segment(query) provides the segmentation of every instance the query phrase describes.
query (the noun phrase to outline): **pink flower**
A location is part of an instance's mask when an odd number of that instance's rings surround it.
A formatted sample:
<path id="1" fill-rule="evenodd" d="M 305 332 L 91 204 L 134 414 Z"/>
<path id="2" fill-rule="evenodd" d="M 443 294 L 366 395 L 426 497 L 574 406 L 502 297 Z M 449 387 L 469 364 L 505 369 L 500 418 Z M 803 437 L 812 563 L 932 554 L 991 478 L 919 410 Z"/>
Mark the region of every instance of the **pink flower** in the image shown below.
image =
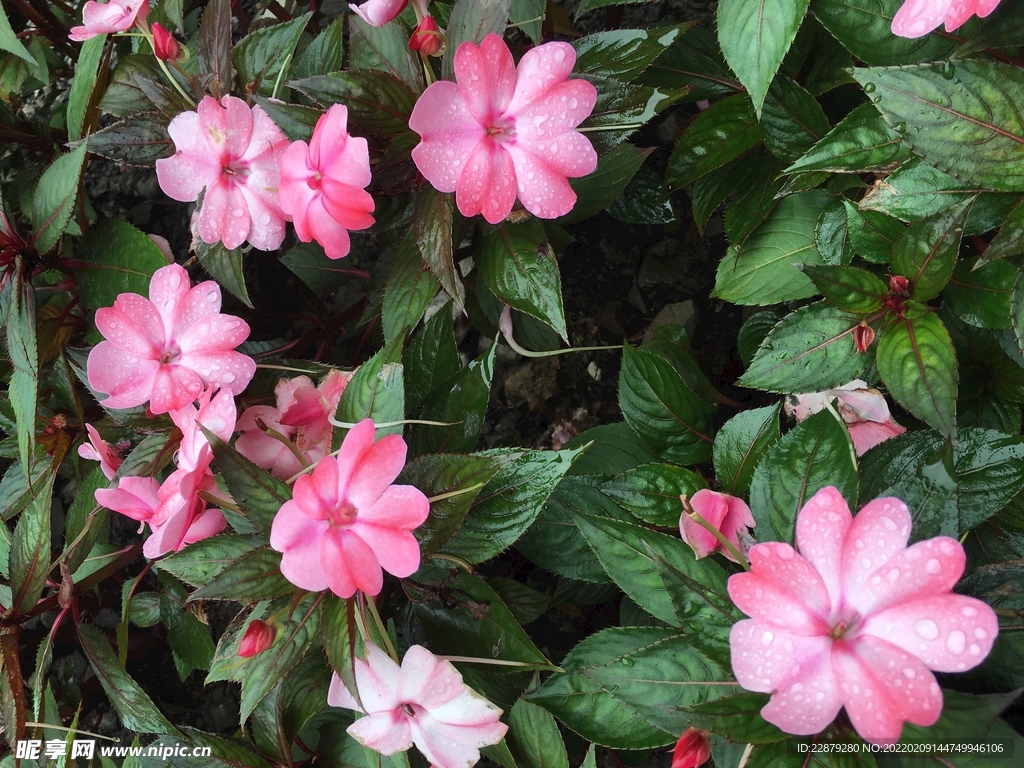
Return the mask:
<path id="1" fill-rule="evenodd" d="M 83 25 L 72 28 L 69 37 L 75 41 L 84 41 L 101 34 L 125 32 L 137 24 L 141 30 L 145 30 L 145 22 L 149 9 L 149 0 L 109 0 L 106 4 L 89 0 L 83 7 Z"/>
<path id="2" fill-rule="evenodd" d="M 102 440 L 97 430 L 91 424 L 85 424 L 89 437 L 89 441 L 79 446 L 78 451 L 80 458 L 100 462 L 102 472 L 108 480 L 112 479 L 123 461 L 122 457 L 115 452 L 108 443 Z"/>
<path id="3" fill-rule="evenodd" d="M 441 192 L 455 192 L 458 209 L 466 217 L 482 213 L 489 223 L 499 223 L 510 213 L 517 194 L 524 207 L 539 218 L 556 218 L 572 210 L 577 198 L 566 178 L 586 176 L 597 167 L 597 155 L 588 138 L 574 129 L 589 116 L 596 102 L 596 89 L 586 80 L 567 80 L 577 58 L 573 47 L 564 42 L 551 42 L 529 50 L 522 58 L 517 70 L 510 51 L 499 35 L 491 33 L 478 46 L 470 42 L 463 43 L 456 52 L 454 64 L 457 84 L 442 80 L 429 86 L 415 105 L 408 125 L 423 139 L 411 153 L 420 172 Z"/>
<path id="4" fill-rule="evenodd" d="M 214 387 L 210 387 L 199 396 L 199 409 L 191 403 L 182 408 L 170 411 L 170 416 L 173 422 L 182 432 L 182 439 L 176 458 L 177 467 L 191 471 L 199 465 L 201 452 L 209 443 L 200 427 L 204 427 L 225 442 L 229 441 L 234 431 L 236 419 L 236 409 L 233 394 L 228 390 L 222 389 L 214 396 Z"/>
<path id="5" fill-rule="evenodd" d="M 225 248 L 234 249 L 247 240 L 259 250 L 275 250 L 283 242 L 286 218 L 278 203 L 277 192 L 279 181 L 278 159 L 288 144 L 286 137 L 260 106 L 249 108 L 241 99 L 225 95 L 219 103 L 208 95 L 199 103 L 197 112 L 182 112 L 171 121 L 167 129 L 176 147 L 176 155 L 156 161 L 157 177 L 162 190 L 172 198 L 184 202 L 195 201 L 205 189 L 202 206 L 196 213 L 194 228 L 199 237 L 208 244 L 222 242 Z"/>
<path id="6" fill-rule="evenodd" d="M 269 471 L 278 479 L 287 480 L 301 471 L 304 465 L 300 462 L 293 449 L 280 440 L 267 434 L 264 430 L 269 428 L 284 436 L 294 446 L 298 429 L 280 424 L 280 414 L 277 408 L 266 405 L 248 407 L 240 416 L 237 427 L 240 434 L 234 445 L 237 451 L 258 466 Z M 301 451 L 306 463 L 311 464 L 326 456 L 330 449 L 319 445 L 308 451 Z"/>
<path id="7" fill-rule="evenodd" d="M 437 658 L 422 646 L 414 645 L 406 651 L 401 667 L 373 644 L 366 644 L 366 660 L 354 659 L 354 673 L 361 707 L 336 674 L 332 677 L 327 703 L 366 714 L 346 730 L 359 743 L 384 755 L 393 755 L 414 745 L 435 768 L 465 768 L 479 761 L 481 747 L 500 743 L 508 727 L 499 721 L 501 710 L 465 685 L 460 674 L 450 662 Z"/>
<path id="8" fill-rule="evenodd" d="M 884 396 L 861 380 L 855 380 L 838 388 L 818 393 L 802 394 L 788 397 L 785 403 L 785 412 L 800 421 L 822 410 L 834 399 L 838 400 L 837 408 L 849 431 L 857 456 L 861 456 L 872 448 L 888 439 L 905 433 L 906 429 L 892 418 Z"/>
<path id="9" fill-rule="evenodd" d="M 244 658 L 248 658 L 259 654 L 271 647 L 276 637 L 276 629 L 258 619 L 251 621 L 239 643 L 238 656 Z"/>
<path id="10" fill-rule="evenodd" d="M 708 489 L 701 489 L 688 502 L 693 511 L 702 517 L 723 534 L 726 539 L 742 553 L 747 548 L 740 540 L 740 533 L 747 535 L 747 529 L 754 527 L 756 523 L 748 506 L 743 500 L 733 496 L 712 491 Z M 680 519 L 680 534 L 683 540 L 693 548 L 696 559 L 702 559 L 718 549 L 728 559 L 736 562 L 735 558 L 713 534 L 693 519 L 685 509 Z M 687 501 L 684 495 L 684 507 Z"/>
<path id="11" fill-rule="evenodd" d="M 154 55 L 159 59 L 165 61 L 171 61 L 175 60 L 180 56 L 181 50 L 181 46 L 173 35 L 164 27 L 158 23 L 154 23 L 151 28 L 153 39 L 152 39 Z"/>
<path id="12" fill-rule="evenodd" d="M 347 107 L 335 103 L 318 121 L 308 146 L 304 141 L 294 141 L 282 154 L 279 194 L 281 207 L 286 214 L 292 217 L 298 237 L 303 243 L 315 240 L 323 246 L 328 257 L 334 259 L 344 257 L 350 250 L 349 230 L 362 230 L 373 225 L 374 219 L 370 214 L 375 207 L 372 197 L 365 190 L 371 179 L 367 142 L 365 138 L 351 136 L 347 131 Z"/>
<path id="13" fill-rule="evenodd" d="M 143 545 L 143 554 L 152 559 L 218 533 L 226 527 L 226 522 L 220 509 L 209 509 L 199 493 L 216 490 L 216 483 L 209 469 L 212 455 L 208 446 L 201 452 L 199 464 L 194 470 L 178 469 L 161 484 L 152 477 L 122 477 L 116 489 L 97 489 L 94 495 L 98 504 L 152 527 L 152 533 Z"/>
<path id="14" fill-rule="evenodd" d="M 375 27 L 380 27 L 396 18 L 406 7 L 408 0 L 367 0 L 360 5 L 350 4 L 350 10 L 368 24 Z"/>
<path id="15" fill-rule="evenodd" d="M 249 326 L 238 317 L 220 314 L 221 298 L 219 285 L 209 280 L 191 288 L 188 274 L 181 266 L 172 264 L 157 270 L 151 280 L 148 300 L 138 294 L 126 293 L 119 295 L 113 307 L 98 309 L 95 316 L 96 326 L 106 339 L 95 346 L 88 357 L 87 372 L 92 389 L 111 395 L 101 404 L 116 409 L 135 407 L 149 401 L 151 413 L 158 414 L 190 405 L 210 384 L 216 384 L 236 395 L 243 391 L 256 371 L 252 358 L 233 350 L 249 336 Z"/>
<path id="16" fill-rule="evenodd" d="M 773 694 L 761 716 L 788 733 L 808 735 L 825 729 L 843 706 L 860 736 L 872 742 L 892 743 L 898 740 L 905 720 L 924 727 L 936 722 L 944 700 L 931 670 L 958 673 L 978 665 L 989 652 L 999 627 L 994 611 L 985 602 L 951 592 L 963 572 L 966 558 L 963 548 L 954 538 L 938 537 L 907 546 L 912 520 L 906 504 L 896 498 L 880 498 L 868 503 L 855 518 L 837 488 L 827 487 L 815 494 L 799 512 L 795 528 L 799 554 L 785 542 L 756 544 L 750 551 L 751 572 L 731 576 L 727 587 L 732 600 L 751 618 L 737 623 L 731 631 L 732 666 L 738 682 L 749 690 Z"/>
<path id="17" fill-rule="evenodd" d="M 411 532 L 427 518 L 430 503 L 422 492 L 412 486 L 391 485 L 405 464 L 406 444 L 400 436 L 390 435 L 374 443 L 375 428 L 372 420 L 366 419 L 351 429 L 344 439 L 338 457 L 327 456 L 318 463 L 312 473 L 299 477 L 294 485 L 293 498 L 282 506 L 272 524 L 270 543 L 273 548 L 283 553 L 281 571 L 287 579 L 300 588 L 315 591 L 329 588 L 340 597 L 349 598 L 358 590 L 375 596 L 382 588 L 382 568 L 395 576 L 406 577 L 417 571 L 420 560 L 419 544 Z"/>
<path id="18" fill-rule="evenodd" d="M 906 0 L 894 17 L 891 28 L 894 35 L 909 38 L 917 38 L 928 34 L 944 22 L 946 31 L 952 32 L 960 27 L 973 15 L 983 18 L 989 15 L 998 5 L 1000 0 Z"/>

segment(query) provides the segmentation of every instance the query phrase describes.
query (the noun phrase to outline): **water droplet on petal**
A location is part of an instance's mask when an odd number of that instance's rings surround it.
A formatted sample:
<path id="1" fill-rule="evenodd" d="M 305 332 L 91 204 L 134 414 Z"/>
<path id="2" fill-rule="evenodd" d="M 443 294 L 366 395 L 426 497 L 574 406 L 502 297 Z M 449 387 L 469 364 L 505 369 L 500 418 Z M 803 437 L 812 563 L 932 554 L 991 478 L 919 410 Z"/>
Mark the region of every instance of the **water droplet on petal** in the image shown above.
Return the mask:
<path id="1" fill-rule="evenodd" d="M 937 638 L 939 634 L 939 629 L 936 623 L 930 619 L 920 619 L 914 625 L 914 630 L 919 636 L 927 640 L 933 640 Z"/>
<path id="2" fill-rule="evenodd" d="M 942 566 L 940 561 L 935 558 L 930 558 L 925 565 L 925 570 L 928 574 L 937 575 L 942 572 Z"/>
<path id="3" fill-rule="evenodd" d="M 948 634 L 946 641 L 946 647 L 949 652 L 958 655 L 962 654 L 966 645 L 966 638 L 963 632 L 959 630 L 953 630 Z"/>

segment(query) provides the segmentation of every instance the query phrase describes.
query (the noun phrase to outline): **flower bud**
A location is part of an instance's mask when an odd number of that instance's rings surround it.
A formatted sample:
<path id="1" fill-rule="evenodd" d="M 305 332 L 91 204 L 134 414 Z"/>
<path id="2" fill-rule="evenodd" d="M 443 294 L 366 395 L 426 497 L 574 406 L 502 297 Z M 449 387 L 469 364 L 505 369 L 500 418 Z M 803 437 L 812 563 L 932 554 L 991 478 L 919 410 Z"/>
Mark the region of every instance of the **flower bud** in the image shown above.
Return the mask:
<path id="1" fill-rule="evenodd" d="M 173 35 L 165 28 L 161 24 L 154 22 L 151 26 L 151 30 L 153 37 L 152 41 L 155 56 L 159 59 L 165 61 L 176 60 L 180 56 L 181 50 L 181 46 Z"/>
<path id="2" fill-rule="evenodd" d="M 910 291 L 910 285 L 909 280 L 905 277 L 897 275 L 890 276 L 889 286 L 891 294 L 902 296 L 908 296 Z"/>
<path id="3" fill-rule="evenodd" d="M 876 335 L 874 329 L 863 320 L 859 325 L 855 327 L 853 332 L 855 344 L 859 353 L 865 353 L 874 341 Z"/>
<path id="4" fill-rule="evenodd" d="M 408 46 L 411 51 L 419 52 L 425 55 L 434 55 L 443 49 L 445 42 L 444 36 L 440 32 L 438 26 L 432 17 L 427 15 L 422 20 L 409 39 Z"/>
<path id="5" fill-rule="evenodd" d="M 273 643 L 276 637 L 276 629 L 258 619 L 251 621 L 239 643 L 238 656 L 244 658 L 252 657 L 268 649 Z"/>
<path id="6" fill-rule="evenodd" d="M 674 749 L 671 768 L 697 768 L 705 763 L 710 757 L 710 744 L 707 732 L 691 727 L 684 732 L 679 739 Z"/>

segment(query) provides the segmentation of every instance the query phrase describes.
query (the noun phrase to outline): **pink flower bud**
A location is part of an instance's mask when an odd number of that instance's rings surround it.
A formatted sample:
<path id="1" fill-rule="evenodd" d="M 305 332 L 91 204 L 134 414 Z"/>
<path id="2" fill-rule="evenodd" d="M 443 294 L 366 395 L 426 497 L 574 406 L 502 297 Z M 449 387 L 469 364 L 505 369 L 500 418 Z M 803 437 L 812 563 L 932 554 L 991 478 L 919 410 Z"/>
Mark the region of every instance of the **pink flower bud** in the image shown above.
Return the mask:
<path id="1" fill-rule="evenodd" d="M 684 511 L 680 519 L 680 533 L 683 540 L 692 547 L 697 559 L 705 557 L 717 550 L 721 550 L 723 555 L 729 559 L 735 561 L 733 554 L 722 547 L 721 543 L 715 535 L 705 528 L 690 515 L 691 510 L 713 526 L 740 552 L 745 548 L 740 539 L 740 533 L 746 535 L 749 529 L 756 525 L 749 507 L 742 499 L 702 488 L 688 500 L 683 496 Z"/>
<path id="2" fill-rule="evenodd" d="M 444 44 L 444 39 L 434 19 L 429 15 L 424 17 L 409 39 L 408 46 L 411 51 L 419 52 L 425 55 L 433 55 L 439 52 Z"/>
<path id="3" fill-rule="evenodd" d="M 875 339 L 876 333 L 866 321 L 862 321 L 859 325 L 854 328 L 854 339 L 857 350 L 861 353 L 866 352 Z"/>
<path id="4" fill-rule="evenodd" d="M 681 735 L 674 749 L 671 768 L 698 768 L 710 759 L 710 745 L 707 732 L 691 727 Z"/>
<path id="5" fill-rule="evenodd" d="M 153 38 L 153 47 L 155 56 L 160 60 L 169 61 L 175 60 L 179 57 L 181 50 L 181 46 L 172 34 L 165 28 L 161 24 L 154 22 L 151 26 Z"/>
<path id="6" fill-rule="evenodd" d="M 276 629 L 258 619 L 251 621 L 239 643 L 238 656 L 244 658 L 252 657 L 268 649 L 273 643 L 276 637 Z"/>
<path id="7" fill-rule="evenodd" d="M 909 280 L 905 277 L 897 275 L 890 276 L 889 288 L 891 294 L 899 296 L 908 296 L 910 292 L 910 285 Z"/>

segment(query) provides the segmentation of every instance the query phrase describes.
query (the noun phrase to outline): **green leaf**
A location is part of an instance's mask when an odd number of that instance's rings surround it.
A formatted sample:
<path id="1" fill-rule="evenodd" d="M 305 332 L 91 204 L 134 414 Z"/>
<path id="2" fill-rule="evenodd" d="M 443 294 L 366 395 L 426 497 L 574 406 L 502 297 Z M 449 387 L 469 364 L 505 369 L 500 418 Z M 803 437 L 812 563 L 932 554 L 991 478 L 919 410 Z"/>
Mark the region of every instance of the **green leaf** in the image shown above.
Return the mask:
<path id="1" fill-rule="evenodd" d="M 795 427 L 770 448 L 753 473 L 750 491 L 750 506 L 757 525 L 754 535 L 761 541 L 775 540 L 793 542 L 797 513 L 816 492 L 827 486 L 835 486 L 854 509 L 858 493 L 857 463 L 852 443 L 842 420 L 829 408 L 810 417 Z"/>
<path id="2" fill-rule="evenodd" d="M 597 99 L 594 109 L 581 126 L 586 129 L 597 129 L 587 135 L 599 156 L 608 152 L 634 133 L 636 127 L 626 127 L 646 124 L 657 114 L 685 95 L 687 89 L 675 90 L 665 90 L 625 83 L 613 78 L 597 75 L 586 75 L 581 77 L 594 85 L 597 91 Z"/>
<path id="3" fill-rule="evenodd" d="M 716 102 L 698 115 L 676 144 L 671 157 L 666 175 L 666 183 L 670 188 L 681 187 L 723 166 L 741 156 L 761 141 L 761 129 L 745 95 L 738 94 Z"/>
<path id="4" fill-rule="evenodd" d="M 373 27 L 353 14 L 349 21 L 350 67 L 374 69 L 389 73 L 406 84 L 416 93 L 422 92 L 425 87 L 422 64 L 418 56 L 408 48 L 409 31 L 400 23 L 386 24 L 381 27 Z"/>
<path id="5" fill-rule="evenodd" d="M 411 426 L 409 444 L 416 455 L 440 451 L 455 452 L 470 451 L 476 446 L 483 428 L 493 378 L 497 344 L 492 344 L 487 352 L 449 379 L 443 381 L 425 397 L 422 406 L 416 413 L 419 419 L 445 423 L 452 426 L 439 426 L 416 424 Z"/>
<path id="6" fill-rule="evenodd" d="M 97 35 L 83 43 L 74 67 L 74 76 L 68 96 L 67 116 L 68 138 L 72 143 L 83 137 L 83 129 L 89 104 L 92 99 L 97 82 L 97 77 L 106 42 L 106 35 Z"/>
<path id="7" fill-rule="evenodd" d="M 7 299 L 6 338 L 8 355 L 13 368 L 8 385 L 8 397 L 17 425 L 17 439 L 20 459 L 25 478 L 30 478 L 35 448 L 35 433 L 39 377 L 38 333 L 35 291 L 30 281 L 26 279 L 26 268 L 23 255 L 19 253 L 14 258 L 13 269 L 9 268 L 7 284 L 4 288 L 3 298 Z"/>
<path id="8" fill-rule="evenodd" d="M 723 492 L 740 497 L 747 496 L 755 469 L 770 447 L 780 440 L 779 415 L 781 404 L 742 411 L 725 423 L 717 435 L 713 452 L 714 467 L 717 481 Z"/>
<path id="9" fill-rule="evenodd" d="M 392 74 L 378 70 L 353 68 L 346 70 L 289 82 L 289 86 L 328 107 L 336 103 L 344 103 L 348 109 L 350 132 L 360 135 L 378 135 L 392 138 L 408 131 L 408 119 L 417 98 L 408 86 Z"/>
<path id="10" fill-rule="evenodd" d="M 1024 253 L 1024 201 L 1020 201 L 1012 210 L 996 235 L 989 244 L 982 257 L 983 261 L 988 262 Z"/>
<path id="11" fill-rule="evenodd" d="M 904 139 L 912 150 L 933 165 L 969 183 L 996 190 L 1024 190 L 1024 124 L 1019 117 L 1024 109 L 1024 73 L 1017 67 L 998 62 L 965 60 L 939 64 L 853 70 L 853 76 L 864 87 L 873 86 L 872 99 L 887 122 L 899 133 L 902 126 Z M 965 147 L 979 147 L 979 151 L 965 151 Z"/>
<path id="12" fill-rule="evenodd" d="M 517 27 L 530 38 L 533 43 L 539 45 L 542 41 L 542 25 L 547 13 L 547 0 L 511 0 L 509 12 L 509 25 Z M 506 766 L 503 768 L 515 768 L 515 766 Z"/>
<path id="13" fill-rule="evenodd" d="M 307 13 L 285 22 L 261 28 L 247 35 L 232 48 L 231 56 L 244 93 L 258 93 L 268 96 L 274 92 L 277 81 L 286 75 L 292 56 L 311 15 Z"/>
<path id="14" fill-rule="evenodd" d="M 859 59 L 873 65 L 900 64 L 938 59 L 952 52 L 957 46 L 957 40 L 940 34 L 935 34 L 913 39 L 897 37 L 892 34 L 891 22 L 904 0 L 812 0 L 811 9 L 815 17 L 839 42 Z"/>
<path id="15" fill-rule="evenodd" d="M 558 265 L 539 220 L 532 218 L 520 224 L 504 223 L 484 238 L 475 255 L 476 264 L 486 285 L 500 301 L 549 325 L 568 342 Z"/>
<path id="16" fill-rule="evenodd" d="M 49 166 L 40 179 L 33 195 L 31 220 L 35 229 L 33 244 L 40 253 L 46 253 L 55 245 L 70 223 L 79 192 L 79 183 L 86 155 L 86 145 L 81 145 L 70 153 L 62 155 Z"/>
<path id="17" fill-rule="evenodd" d="M 587 448 L 586 453 L 575 463 L 568 474 L 572 475 L 589 474 L 609 476 L 623 472 L 642 464 L 657 462 L 659 458 L 642 439 L 626 423 L 620 422 L 591 428 L 578 435 L 564 445 L 568 448 Z"/>
<path id="18" fill-rule="evenodd" d="M 181 111 L 187 111 L 192 108 L 172 87 L 161 84 L 163 76 L 153 55 L 131 54 L 120 58 L 116 66 L 108 77 L 108 84 L 98 104 L 99 110 L 118 117 L 124 117 L 156 109 L 169 119 Z"/>
<path id="19" fill-rule="evenodd" d="M 563 216 L 554 220 L 556 224 L 561 225 L 578 222 L 590 217 L 607 208 L 618 198 L 650 154 L 650 150 L 640 149 L 628 143 L 624 143 L 599 158 L 597 169 L 587 176 L 570 180 L 570 185 L 577 195 L 577 202 L 571 211 Z"/>
<path id="20" fill-rule="evenodd" d="M 815 243 L 823 260 L 826 264 L 834 266 L 846 266 L 853 260 L 854 252 L 849 240 L 849 224 L 845 198 L 836 197 L 823 209 L 816 223 L 815 234 Z"/>
<path id="21" fill-rule="evenodd" d="M 453 252 L 455 245 L 453 241 L 454 209 L 454 195 L 441 193 L 430 187 L 420 189 L 416 196 L 413 224 L 413 232 L 421 258 L 440 283 L 441 287 L 452 299 L 459 311 L 465 312 L 462 284 L 454 263 Z"/>
<path id="22" fill-rule="evenodd" d="M 536 646 L 500 598 L 482 578 L 460 571 L 455 578 L 447 578 L 449 572 L 432 569 L 429 575 L 442 577 L 443 581 L 429 580 L 423 589 L 415 585 L 409 587 L 417 599 L 413 603 L 413 611 L 431 641 L 431 647 L 442 653 L 521 662 L 527 667 L 491 667 L 496 672 L 516 673 L 526 669 L 551 670 L 556 669 Z"/>
<path id="23" fill-rule="evenodd" d="M 191 544 L 186 548 L 163 558 L 155 565 L 156 569 L 168 572 L 191 586 L 201 586 L 210 581 L 245 554 L 257 548 L 266 541 L 266 536 L 253 535 L 218 535 Z"/>
<path id="24" fill-rule="evenodd" d="M 897 321 L 883 332 L 877 345 L 876 358 L 879 374 L 888 391 L 901 406 L 943 434 L 950 436 L 956 433 L 955 410 L 958 383 L 956 354 L 949 333 L 937 315 L 929 313 L 920 317 Z"/>
<path id="25" fill-rule="evenodd" d="M 81 566 L 99 539 L 106 531 L 105 520 L 107 513 L 101 512 L 94 495 L 96 489 L 108 487 L 108 481 L 98 465 L 82 479 L 81 483 L 76 486 L 74 499 L 68 511 L 65 531 L 66 553 L 72 542 L 77 542 L 66 562 L 70 571 L 75 572 Z"/>
<path id="26" fill-rule="evenodd" d="M 557 723 L 550 712 L 524 699 L 518 699 L 509 713 L 509 729 L 506 735 L 506 742 L 519 768 L 569 768 L 569 759 Z"/>
<path id="27" fill-rule="evenodd" d="M 790 2 L 783 0 L 721 0 L 717 9 L 718 37 L 725 59 L 749 92 L 755 112 L 760 116 L 765 97 L 785 56 L 794 40 L 809 6 L 809 0 Z"/>
<path id="28" fill-rule="evenodd" d="M 210 444 L 219 469 L 229 492 L 250 523 L 256 531 L 267 532 L 273 520 L 282 505 L 292 497 L 291 488 L 243 456 L 213 433 L 203 428 L 203 432 Z"/>
<path id="29" fill-rule="evenodd" d="M 410 484 L 420 489 L 429 497 L 457 494 L 431 503 L 429 517 L 415 532 L 423 556 L 427 557 L 437 551 L 455 534 L 482 488 L 494 477 L 500 466 L 494 458 L 483 456 L 469 456 L 454 454 L 437 454 L 418 457 L 406 465 L 396 481 L 400 484 Z"/>
<path id="30" fill-rule="evenodd" d="M 84 141 L 90 152 L 120 163 L 152 168 L 156 161 L 173 155 L 174 147 L 167 130 L 167 119 L 158 114 L 152 112 L 128 117 L 93 133 Z"/>
<path id="31" fill-rule="evenodd" d="M 294 588 L 280 572 L 281 554 L 265 547 L 261 547 L 245 553 L 215 576 L 201 585 L 189 598 L 189 600 L 221 600 L 248 601 L 271 599 L 279 596 L 291 594 Z"/>
<path id="32" fill-rule="evenodd" d="M 125 728 L 136 733 L 150 733 L 179 735 L 174 726 L 161 714 L 147 694 L 142 689 L 128 674 L 120 663 L 106 639 L 99 630 L 83 623 L 77 623 L 77 630 L 81 647 L 109 700 L 118 714 Z"/>
<path id="33" fill-rule="evenodd" d="M 469 42 L 479 44 L 488 33 L 503 34 L 509 17 L 510 0 L 456 0 L 452 8 L 447 27 L 448 46 L 442 64 L 442 79 L 451 79 L 454 72 L 454 60 L 455 52 L 462 43 Z"/>
<path id="34" fill-rule="evenodd" d="M 700 462 L 710 457 L 712 442 L 711 404 L 703 400 L 689 389 L 669 362 L 658 356 L 626 344 L 619 379 L 619 404 L 626 422 L 654 448 L 670 461 L 683 464 Z"/>
<path id="35" fill-rule="evenodd" d="M 38 63 L 21 42 L 13 30 L 6 14 L 6 10 L 0 7 L 0 50 L 6 51 L 13 54 L 28 63 L 36 66 Z"/>
<path id="36" fill-rule="evenodd" d="M 737 191 L 725 214 L 725 230 L 727 239 L 738 249 L 742 248 L 750 235 L 773 211 L 783 195 L 784 180 L 781 176 L 782 163 L 761 148 L 754 150 L 756 158 L 750 172 Z"/>
<path id="37" fill-rule="evenodd" d="M 958 264 L 944 293 L 943 306 L 969 325 L 981 328 L 1001 329 L 1011 327 L 1011 297 L 1018 272 L 1017 268 L 1004 261 L 996 261 L 984 264 L 976 260 L 968 260 Z"/>
<path id="38" fill-rule="evenodd" d="M 10 607 L 17 614 L 26 612 L 32 608 L 43 592 L 49 567 L 51 539 L 51 499 L 56 470 L 52 467 L 32 485 L 31 500 L 20 516 L 11 539 L 8 569 L 12 599 Z"/>
<path id="39" fill-rule="evenodd" d="M 206 6 L 201 18 L 197 33 L 198 68 L 201 82 L 208 82 L 215 98 L 220 99 L 222 95 L 229 94 L 232 89 L 232 66 L 231 57 L 232 19 L 230 0 L 212 0 Z"/>
<path id="40" fill-rule="evenodd" d="M 666 89 L 685 87 L 690 89 L 686 96 L 686 100 L 713 99 L 743 91 L 743 87 L 733 76 L 721 55 L 714 32 L 703 26 L 694 26 L 674 42 L 643 74 L 639 79 L 645 85 Z"/>
<path id="41" fill-rule="evenodd" d="M 98 225 L 90 229 L 76 250 L 78 283 L 83 306 L 91 311 L 113 305 L 119 294 L 133 293 L 148 297 L 150 279 L 156 270 L 167 265 L 166 259 L 155 243 L 146 235 L 125 221 L 115 218 L 103 219 Z"/>
<path id="42" fill-rule="evenodd" d="M 573 42 L 578 56 L 573 70 L 574 74 L 592 74 L 608 76 L 624 81 L 632 81 L 646 70 L 662 53 L 685 33 L 696 22 L 689 22 L 685 24 L 661 28 L 608 30 L 585 36 Z"/>
<path id="43" fill-rule="evenodd" d="M 527 696 L 527 700 L 542 706 L 582 737 L 597 744 L 617 749 L 648 749 L 673 744 L 687 725 L 687 718 L 679 709 L 717 697 L 722 686 L 709 686 L 705 683 L 722 681 L 723 672 L 693 648 L 686 636 L 672 629 L 630 627 L 605 629 L 586 638 L 569 653 L 561 664 L 567 673 L 552 675 L 538 691 Z"/>
<path id="44" fill-rule="evenodd" d="M 612 5 L 626 5 L 644 3 L 647 0 L 581 0 L 576 12 L 575 18 L 578 20 L 583 14 L 592 10 Z"/>
<path id="45" fill-rule="evenodd" d="M 476 563 L 490 559 L 512 545 L 533 522 L 556 486 L 582 451 L 578 450 L 546 451 L 508 451 L 498 449 L 484 452 L 477 455 L 497 458 L 503 463 L 499 470 L 478 494 L 460 528 L 442 550 Z"/>
<path id="46" fill-rule="evenodd" d="M 815 289 L 809 278 L 797 269 L 794 264 L 821 264 L 822 260 L 815 243 L 815 225 L 820 214 L 832 197 L 824 190 L 813 190 L 783 198 L 766 221 L 752 232 L 739 250 L 732 246 L 719 264 L 713 296 L 738 304 L 760 306 L 809 297 L 815 294 Z"/>
<path id="47" fill-rule="evenodd" d="M 832 130 L 786 169 L 786 173 L 821 171 L 840 173 L 857 173 L 883 171 L 910 158 L 910 153 L 903 144 L 901 135 L 892 130 L 873 106 L 869 104 L 863 104 L 852 111 Z"/>
<path id="48" fill-rule="evenodd" d="M 845 201 L 848 218 L 848 230 L 851 245 L 856 253 L 871 262 L 889 265 L 893 245 L 905 229 L 904 225 L 898 220 L 884 213 L 872 210 L 858 210 L 856 206 Z"/>
<path id="49" fill-rule="evenodd" d="M 682 509 L 679 495 L 691 496 L 699 490 L 707 487 L 707 483 L 698 475 L 684 468 L 666 464 L 645 464 L 618 475 L 600 486 L 602 491 L 640 520 L 655 526 L 673 528 L 678 526 Z"/>
<path id="50" fill-rule="evenodd" d="M 325 74 L 340 69 L 344 63 L 345 33 L 345 17 L 340 16 L 322 30 L 305 49 L 295 62 L 295 77 L 302 78 Z M 360 60 L 355 66 L 366 68 L 375 68 Z M 352 36 L 356 36 L 357 33 L 353 25 Z M 351 58 L 356 59 L 354 51 Z"/>
<path id="51" fill-rule="evenodd" d="M 382 325 L 385 341 L 392 341 L 403 332 L 415 328 L 440 286 L 433 274 L 427 271 L 410 232 L 401 241 L 384 289 L 382 305 Z"/>
<path id="52" fill-rule="evenodd" d="M 760 711 L 768 702 L 768 696 L 764 694 L 750 693 L 740 693 L 684 709 L 692 727 L 698 728 L 737 742 L 752 744 L 767 744 L 781 742 L 790 737 L 778 728 L 764 720 L 760 715 Z"/>
<path id="53" fill-rule="evenodd" d="M 871 314 L 878 310 L 889 293 L 888 286 L 879 278 L 872 273 L 858 268 L 831 266 L 808 266 L 803 270 L 810 278 L 818 290 L 828 302 L 841 311 L 861 315 Z"/>
<path id="54" fill-rule="evenodd" d="M 379 423 L 400 421 L 405 419 L 403 365 L 398 361 L 401 350 L 402 336 L 384 347 L 358 368 L 343 393 L 336 412 L 336 420 L 348 423 L 357 423 L 367 418 Z M 378 427 L 377 438 L 390 434 L 402 434 L 402 424 L 389 427 Z M 341 434 L 336 431 L 335 436 L 336 448 L 340 446 Z"/>
<path id="55" fill-rule="evenodd" d="M 641 166 L 625 188 L 607 208 L 610 215 L 621 221 L 640 224 L 668 224 L 677 221 L 677 215 L 671 199 L 665 191 L 662 179 L 658 172 L 647 166 Z"/>
<path id="56" fill-rule="evenodd" d="M 812 95 L 788 77 L 781 75 L 775 79 L 768 91 L 760 118 L 761 129 L 766 147 L 780 159 L 791 162 L 800 157 L 829 133 L 831 127 L 824 112 Z"/>
<path id="57" fill-rule="evenodd" d="M 451 304 L 447 304 L 432 316 L 414 336 L 403 354 L 404 369 L 407 373 L 405 383 L 406 399 L 410 412 L 415 412 L 422 401 L 439 383 L 456 375 L 461 369 L 457 348 L 455 344 Z"/>
<path id="58" fill-rule="evenodd" d="M 892 253 L 892 269 L 894 273 L 909 278 L 911 285 L 911 298 L 922 303 L 940 294 L 954 271 L 964 226 L 974 199 L 970 199 L 912 224 L 895 241 Z"/>

